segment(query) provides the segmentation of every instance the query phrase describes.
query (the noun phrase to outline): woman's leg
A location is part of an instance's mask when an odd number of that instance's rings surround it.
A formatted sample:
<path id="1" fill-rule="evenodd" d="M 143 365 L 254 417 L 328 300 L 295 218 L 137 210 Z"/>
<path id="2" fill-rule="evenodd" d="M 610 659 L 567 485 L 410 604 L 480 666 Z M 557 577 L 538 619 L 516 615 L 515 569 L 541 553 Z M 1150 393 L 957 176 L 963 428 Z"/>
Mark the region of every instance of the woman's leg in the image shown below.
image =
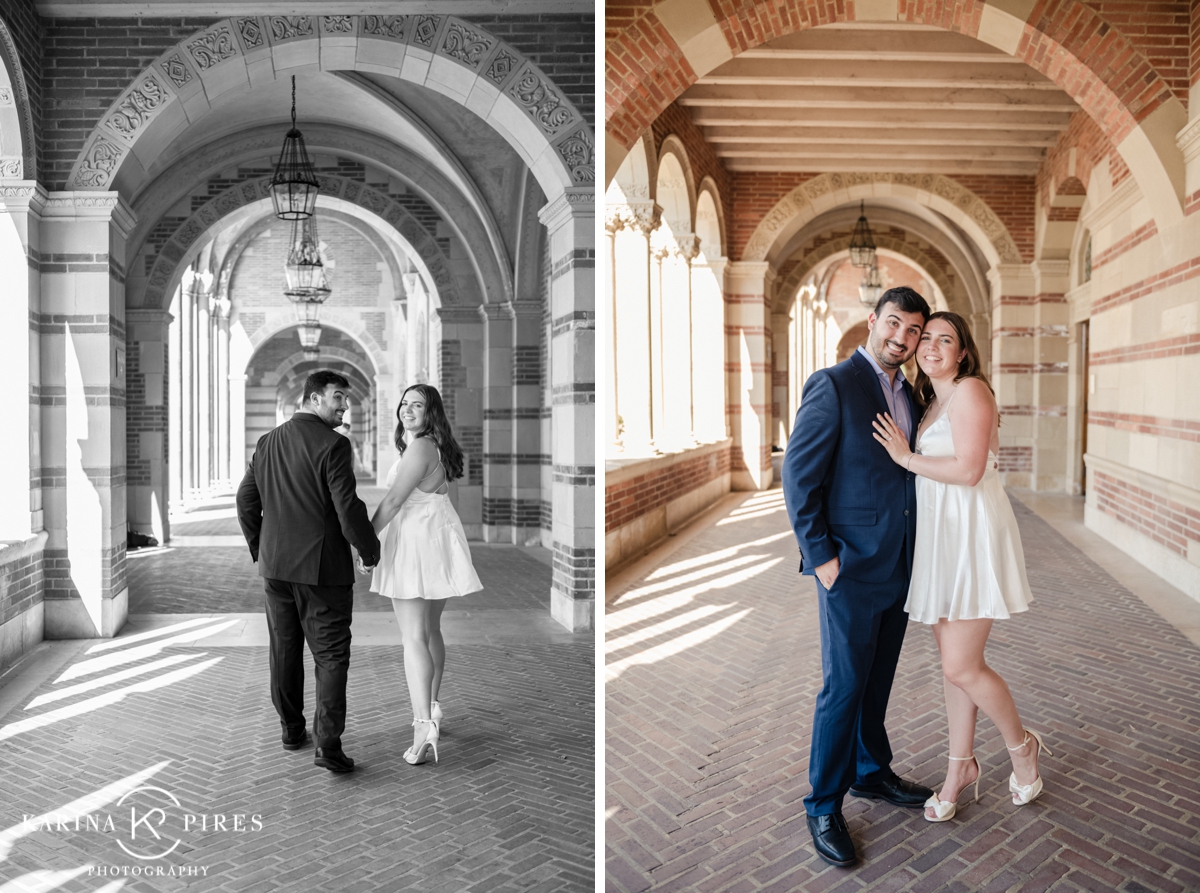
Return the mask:
<path id="1" fill-rule="evenodd" d="M 949 734 L 949 744 L 948 757 L 965 757 L 973 753 L 978 709 L 974 702 L 966 692 L 954 684 L 944 675 L 943 679 Z M 953 759 L 948 761 L 946 778 L 938 797 L 944 802 L 957 802 L 960 792 L 978 778 L 979 770 L 974 761 Z M 940 652 L 944 646 L 942 634 L 947 621 L 942 621 L 932 627 Z M 927 817 L 936 817 L 932 809 L 926 809 Z"/>
<path id="2" fill-rule="evenodd" d="M 419 599 L 393 599 L 393 605 L 402 636 L 405 673 L 414 719 L 430 719 L 430 695 L 434 672 L 434 662 L 428 645 L 429 635 L 428 608 L 429 602 Z M 424 741 L 429 727 L 424 723 L 414 726 L 414 747 Z"/>
<path id="3" fill-rule="evenodd" d="M 1018 783 L 1029 784 L 1037 777 L 1035 746 L 1020 747 L 1026 734 L 1007 683 L 984 661 L 984 650 L 992 623 L 991 619 L 976 620 L 939 621 L 937 634 L 947 688 L 953 687 L 962 691 L 970 701 L 990 718 L 1000 731 L 1007 746 L 1020 748 L 1009 752 Z"/>
<path id="4" fill-rule="evenodd" d="M 440 686 L 444 672 L 445 662 L 445 646 L 440 625 L 440 620 L 446 601 L 440 599 L 428 602 L 429 607 L 427 616 L 428 626 L 427 646 L 430 653 L 433 665 L 433 671 L 431 685 L 431 700 L 438 700 Z"/>

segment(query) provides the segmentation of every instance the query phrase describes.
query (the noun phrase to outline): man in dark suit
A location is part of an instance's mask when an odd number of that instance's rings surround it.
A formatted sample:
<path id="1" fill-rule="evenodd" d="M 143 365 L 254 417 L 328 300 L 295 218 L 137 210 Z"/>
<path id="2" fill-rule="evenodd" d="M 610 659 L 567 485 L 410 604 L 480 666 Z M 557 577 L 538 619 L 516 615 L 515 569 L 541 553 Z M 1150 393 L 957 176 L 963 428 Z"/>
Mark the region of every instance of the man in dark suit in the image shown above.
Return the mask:
<path id="1" fill-rule="evenodd" d="M 354 571 L 351 543 L 356 547 L 368 568 L 379 561 L 380 545 L 362 501 L 357 496 L 350 441 L 335 431 L 347 409 L 348 381 L 336 372 L 318 371 L 306 378 L 302 405 L 289 420 L 261 437 L 237 493 L 238 518 L 252 556 L 265 580 L 266 610 L 270 640 L 271 695 L 283 728 L 283 748 L 297 750 L 308 740 L 303 709 L 303 646 L 306 639 L 316 666 L 316 706 L 313 721 L 316 749 L 315 765 L 337 772 L 352 772 L 355 763 L 342 750 L 341 735 L 345 726 L 347 673 L 350 653 Z"/>
<path id="2" fill-rule="evenodd" d="M 910 288 L 893 288 L 884 293 L 868 318 L 869 344 L 838 365 L 815 373 L 807 380 L 781 470 L 786 504 L 802 556 L 801 571 L 817 580 L 824 685 L 816 700 L 809 766 L 811 793 L 805 800 L 809 829 L 819 856 L 834 865 L 852 865 L 857 856 L 840 808 L 846 792 L 907 807 L 920 807 L 933 791 L 901 779 L 891 768 L 892 753 L 883 723 L 907 621 L 906 602 L 916 524 L 914 475 L 894 463 L 872 434 L 875 415 L 888 412 L 913 443 L 919 415 L 900 366 L 914 354 L 930 310 L 925 300 Z"/>

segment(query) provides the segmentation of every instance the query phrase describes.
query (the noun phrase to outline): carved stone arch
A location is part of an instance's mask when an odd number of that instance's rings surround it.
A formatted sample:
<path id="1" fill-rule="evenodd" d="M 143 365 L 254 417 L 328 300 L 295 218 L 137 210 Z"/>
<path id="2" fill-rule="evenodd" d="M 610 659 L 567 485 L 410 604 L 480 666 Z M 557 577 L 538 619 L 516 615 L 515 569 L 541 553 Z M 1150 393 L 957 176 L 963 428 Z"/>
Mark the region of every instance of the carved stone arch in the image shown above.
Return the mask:
<path id="1" fill-rule="evenodd" d="M 37 138 L 33 125 L 32 112 L 24 70 L 14 41 L 6 23 L 0 18 L 0 179 L 36 180 Z"/>
<path id="2" fill-rule="evenodd" d="M 695 213 L 698 196 L 694 171 L 686 147 L 680 138 L 672 133 L 665 137 L 659 147 L 655 173 L 653 198 L 658 204 L 663 205 L 657 193 L 659 186 L 663 160 L 668 155 L 673 156 L 678 162 L 684 177 L 683 187 L 686 191 L 688 206 L 687 232 L 695 232 Z"/>
<path id="3" fill-rule="evenodd" d="M 635 202 L 652 202 L 653 185 L 657 178 L 656 158 L 651 148 L 650 134 L 644 134 L 632 147 L 616 173 L 605 197 L 612 201 Z"/>
<path id="4" fill-rule="evenodd" d="M 703 244 L 706 240 L 707 233 L 703 232 L 706 228 L 699 219 L 700 200 L 702 196 L 708 195 L 715 208 L 716 219 L 715 223 L 718 235 L 719 250 L 716 257 L 725 257 L 728 253 L 724 206 L 719 189 L 714 179 L 710 176 L 706 176 L 701 180 L 697 190 L 696 210 L 697 218 L 695 226 L 696 234 Z"/>
<path id="5" fill-rule="evenodd" d="M 787 241 L 791 234 L 818 215 L 841 205 L 875 197 L 891 196 L 912 199 L 939 212 L 969 234 L 991 265 L 1023 262 L 1014 240 L 1004 224 L 987 204 L 970 190 L 950 178 L 934 174 L 868 173 L 824 173 L 802 183 L 779 200 L 757 225 L 743 252 L 743 261 L 763 261 Z"/>
<path id="6" fill-rule="evenodd" d="M 342 312 L 334 308 L 322 308 L 321 326 L 338 330 L 363 349 L 363 354 L 374 367 L 376 375 L 385 375 L 390 372 L 383 349 L 362 325 L 355 314 Z M 295 318 L 291 308 L 273 308 L 266 315 L 262 325 L 248 338 L 251 349 L 244 368 L 237 372 L 243 372 L 250 367 L 254 356 L 265 343 L 280 333 L 296 326 Z"/>
<path id="7" fill-rule="evenodd" d="M 201 236 L 223 217 L 255 202 L 269 202 L 268 177 L 261 177 L 236 184 L 209 200 L 180 225 L 159 248 L 138 306 L 160 307 L 173 294 L 187 262 L 200 247 L 197 243 Z M 458 303 L 457 291 L 450 275 L 451 263 L 434 238 L 411 213 L 384 193 L 354 181 L 325 176 L 322 180 L 322 194 L 358 205 L 398 231 L 425 263 L 442 303 L 453 305 Z"/>
<path id="8" fill-rule="evenodd" d="M 890 236 L 877 234 L 873 237 L 877 247 L 908 259 L 932 280 L 936 283 L 952 309 L 968 318 L 975 312 L 962 284 L 957 289 L 939 265 L 937 258 L 922 250 L 911 242 Z M 806 279 L 822 262 L 842 252 L 848 252 L 852 236 L 846 236 L 832 240 L 809 252 L 789 271 L 785 278 L 777 282 L 773 313 L 787 313 Z"/>
<path id="9" fill-rule="evenodd" d="M 370 358 L 364 355 L 354 354 L 341 348 L 324 348 L 321 352 L 318 364 L 331 360 L 337 360 L 353 367 L 362 375 L 364 381 L 370 383 L 376 372 L 370 368 Z M 298 348 L 295 352 L 286 357 L 270 372 L 282 378 L 306 360 L 302 349 Z M 349 333 L 342 332 L 349 337 Z M 368 368 L 362 368 L 365 364 Z"/>
<path id="10" fill-rule="evenodd" d="M 594 135 L 583 116 L 539 67 L 507 43 L 477 25 L 449 15 L 240 16 L 224 19 L 180 41 L 152 62 L 107 109 L 89 135 L 67 181 L 71 190 L 107 189 L 134 146 L 160 118 L 188 121 L 213 107 L 210 98 L 307 69 L 377 72 L 428 87 L 474 112 L 506 140 L 536 176 L 548 201 L 553 201 L 570 188 L 594 184 Z"/>

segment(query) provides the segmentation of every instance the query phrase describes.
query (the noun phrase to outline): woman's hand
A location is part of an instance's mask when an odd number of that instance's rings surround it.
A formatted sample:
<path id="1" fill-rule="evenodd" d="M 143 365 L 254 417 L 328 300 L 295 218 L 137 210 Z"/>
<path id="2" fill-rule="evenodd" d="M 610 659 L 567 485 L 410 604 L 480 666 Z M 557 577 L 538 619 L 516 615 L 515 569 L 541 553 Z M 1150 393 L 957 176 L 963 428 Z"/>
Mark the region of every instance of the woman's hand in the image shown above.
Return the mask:
<path id="1" fill-rule="evenodd" d="M 914 452 L 909 448 L 907 439 L 889 415 L 885 414 L 878 414 L 873 424 L 874 429 L 873 436 L 887 451 L 892 460 L 900 466 L 905 467 Z"/>

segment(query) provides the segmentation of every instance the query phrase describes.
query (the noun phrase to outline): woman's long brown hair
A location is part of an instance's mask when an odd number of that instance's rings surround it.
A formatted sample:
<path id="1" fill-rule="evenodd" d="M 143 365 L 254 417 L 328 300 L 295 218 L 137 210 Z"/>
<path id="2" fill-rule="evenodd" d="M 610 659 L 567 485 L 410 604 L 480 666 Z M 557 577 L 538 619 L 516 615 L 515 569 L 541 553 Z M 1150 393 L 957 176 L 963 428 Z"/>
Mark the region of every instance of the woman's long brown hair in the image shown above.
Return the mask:
<path id="1" fill-rule="evenodd" d="M 926 323 L 941 319 L 949 323 L 954 330 L 960 346 L 965 352 L 954 379 L 956 383 L 967 377 L 976 378 L 983 382 L 995 397 L 995 393 L 984 371 L 978 348 L 964 317 L 951 311 L 940 311 L 931 314 Z M 914 399 L 923 408 L 928 406 L 934 398 L 934 391 L 931 380 L 920 367 L 918 362 L 918 370 L 913 387 Z"/>

